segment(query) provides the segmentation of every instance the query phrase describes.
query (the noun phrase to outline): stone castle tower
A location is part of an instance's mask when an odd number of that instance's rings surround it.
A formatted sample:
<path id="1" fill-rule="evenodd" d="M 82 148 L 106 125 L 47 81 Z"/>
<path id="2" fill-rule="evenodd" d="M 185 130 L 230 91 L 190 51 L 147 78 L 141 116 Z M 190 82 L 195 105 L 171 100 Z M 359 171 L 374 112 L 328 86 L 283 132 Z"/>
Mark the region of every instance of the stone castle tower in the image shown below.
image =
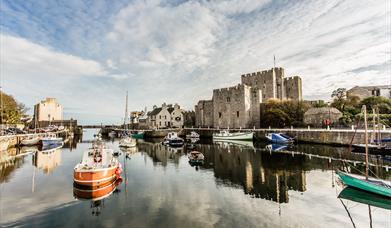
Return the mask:
<path id="1" fill-rule="evenodd" d="M 202 100 L 195 106 L 196 120 L 196 126 L 206 127 L 235 128 L 259 128 L 261 119 L 260 112 L 260 104 L 270 99 L 278 99 L 282 100 L 286 99 L 297 100 L 302 100 L 302 82 L 300 76 L 289 77 L 285 77 L 284 68 L 274 68 L 268 70 L 241 75 L 241 83 L 233 87 L 218 89 L 213 90 L 213 95 L 212 100 Z"/>

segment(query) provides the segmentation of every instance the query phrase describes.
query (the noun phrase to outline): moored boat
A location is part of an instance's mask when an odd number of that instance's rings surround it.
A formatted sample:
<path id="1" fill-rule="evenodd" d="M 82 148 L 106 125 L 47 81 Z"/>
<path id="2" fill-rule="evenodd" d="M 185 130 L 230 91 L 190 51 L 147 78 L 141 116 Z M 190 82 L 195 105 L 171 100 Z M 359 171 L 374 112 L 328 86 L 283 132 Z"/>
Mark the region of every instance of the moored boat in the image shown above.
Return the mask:
<path id="1" fill-rule="evenodd" d="M 223 130 L 218 133 L 214 133 L 213 135 L 213 139 L 216 140 L 253 140 L 253 137 L 254 133 L 252 132 L 230 132 L 226 130 Z"/>
<path id="2" fill-rule="evenodd" d="M 144 137 L 144 133 L 145 135 L 144 131 L 139 131 L 135 133 L 131 133 L 133 134 L 131 136 L 136 139 L 143 139 Z"/>
<path id="3" fill-rule="evenodd" d="M 20 141 L 20 144 L 24 146 L 27 146 L 38 145 L 40 141 L 40 138 L 37 136 L 29 136 L 25 138 Z"/>
<path id="4" fill-rule="evenodd" d="M 134 138 L 127 136 L 123 138 L 122 138 L 119 143 L 119 146 L 122 147 L 131 148 L 129 147 L 134 147 L 137 145 L 137 141 Z"/>
<path id="5" fill-rule="evenodd" d="M 162 143 L 164 145 L 168 145 L 174 147 L 179 147 L 184 145 L 184 140 L 178 136 L 176 132 L 169 132 L 165 138 L 164 139 Z"/>
<path id="6" fill-rule="evenodd" d="M 111 195 L 115 190 L 118 185 L 122 182 L 122 178 L 119 178 L 112 181 L 107 182 L 100 185 L 95 186 L 91 187 L 87 187 L 82 185 L 74 184 L 73 193 L 76 199 L 90 199 L 95 201 L 97 200 L 101 200 Z"/>
<path id="7" fill-rule="evenodd" d="M 197 132 L 193 131 L 189 134 L 185 136 L 187 137 L 185 138 L 190 139 L 196 139 L 200 138 L 200 136 Z"/>
<path id="8" fill-rule="evenodd" d="M 50 137 L 45 137 L 40 139 L 40 143 L 41 143 L 43 147 L 56 146 L 63 145 L 63 139 L 59 137 L 49 136 Z"/>
<path id="9" fill-rule="evenodd" d="M 122 171 L 121 166 L 117 159 L 113 155 L 113 150 L 104 147 L 104 144 L 100 142 L 94 145 L 92 149 L 85 151 L 81 162 L 75 166 L 74 171 L 74 182 L 79 185 L 92 186 L 97 186 L 101 185 L 106 182 L 112 181 L 116 179 Z"/>
<path id="10" fill-rule="evenodd" d="M 391 155 L 391 148 L 386 146 L 387 145 L 369 144 L 368 145 L 368 152 L 369 154 L 386 155 Z M 353 152 L 364 153 L 365 153 L 365 149 L 366 145 L 364 144 L 352 144 Z"/>
<path id="11" fill-rule="evenodd" d="M 353 174 L 345 173 L 347 172 L 338 171 L 337 174 L 345 185 L 365 191 L 380 195 L 387 197 L 391 197 L 391 182 L 379 179 L 372 178 L 370 177 L 366 178 L 365 176 Z"/>
<path id="12" fill-rule="evenodd" d="M 193 152 L 190 152 L 188 156 L 189 162 L 192 165 L 202 165 L 204 162 L 204 156 L 201 152 L 195 151 L 191 151 Z"/>
<path id="13" fill-rule="evenodd" d="M 291 137 L 281 133 L 270 133 L 264 136 L 270 141 L 276 143 L 292 143 L 294 142 L 294 138 Z"/>
<path id="14" fill-rule="evenodd" d="M 0 151 L 3 151 L 8 149 L 9 145 L 9 141 L 7 140 L 1 140 L 0 143 Z"/>

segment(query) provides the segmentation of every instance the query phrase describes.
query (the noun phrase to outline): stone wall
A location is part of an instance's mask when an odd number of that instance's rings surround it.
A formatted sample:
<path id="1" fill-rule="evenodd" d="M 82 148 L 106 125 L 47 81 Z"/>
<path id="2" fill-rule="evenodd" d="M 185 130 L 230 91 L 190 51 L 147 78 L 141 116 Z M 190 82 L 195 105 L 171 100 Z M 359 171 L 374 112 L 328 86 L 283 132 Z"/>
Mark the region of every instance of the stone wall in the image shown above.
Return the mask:
<path id="1" fill-rule="evenodd" d="M 195 124 L 196 126 L 205 127 L 213 127 L 213 121 L 214 123 L 213 116 L 213 109 L 214 111 L 213 104 L 213 100 L 200 100 L 196 106 L 195 104 Z"/>
<path id="2" fill-rule="evenodd" d="M 299 76 L 295 76 L 293 77 L 285 78 L 284 80 L 285 88 L 286 99 L 298 100 L 302 100 L 302 81 L 300 77 Z"/>
<path id="3" fill-rule="evenodd" d="M 254 119 L 258 117 L 256 113 L 257 107 L 256 101 L 259 100 L 259 94 L 262 93 L 258 90 L 242 84 L 239 84 L 238 86 L 220 89 L 213 90 L 213 109 L 214 107 L 213 116 L 213 126 L 221 128 L 245 128 L 252 127 L 258 123 L 260 119 Z"/>
<path id="4" fill-rule="evenodd" d="M 265 100 L 272 98 L 284 99 L 285 95 L 285 92 L 283 80 L 284 76 L 284 68 L 272 68 L 272 69 L 259 72 L 249 73 L 241 76 L 241 82 L 246 85 L 262 90 L 262 99 Z"/>

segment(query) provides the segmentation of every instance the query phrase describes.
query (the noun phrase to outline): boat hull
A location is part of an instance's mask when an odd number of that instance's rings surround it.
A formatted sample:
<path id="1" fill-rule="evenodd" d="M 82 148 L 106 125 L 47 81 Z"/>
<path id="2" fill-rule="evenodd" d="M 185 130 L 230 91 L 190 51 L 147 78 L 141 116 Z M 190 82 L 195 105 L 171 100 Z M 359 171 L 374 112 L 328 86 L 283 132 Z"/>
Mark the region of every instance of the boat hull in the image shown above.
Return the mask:
<path id="1" fill-rule="evenodd" d="M 0 151 L 2 151 L 7 150 L 9 146 L 9 142 L 7 141 L 0 141 Z"/>
<path id="2" fill-rule="evenodd" d="M 353 176 L 343 172 L 337 172 L 338 175 L 341 179 L 345 185 L 362 190 L 380 195 L 387 197 L 391 197 L 391 188 L 388 188 L 384 186 L 376 185 L 366 180 L 354 177 Z"/>
<path id="3" fill-rule="evenodd" d="M 132 134 L 132 137 L 136 139 L 143 139 L 144 137 L 144 133 L 135 133 L 137 134 Z"/>
<path id="4" fill-rule="evenodd" d="M 368 152 L 369 154 L 382 155 L 391 155 L 391 148 L 382 147 L 370 146 L 368 148 Z M 361 145 L 352 144 L 353 152 L 361 153 L 365 153 L 365 145 Z"/>
<path id="5" fill-rule="evenodd" d="M 38 145 L 40 141 L 39 138 L 34 138 L 36 139 L 24 139 L 20 141 L 20 144 L 24 146 L 27 146 Z"/>
<path id="6" fill-rule="evenodd" d="M 216 140 L 253 140 L 253 137 L 254 133 L 252 132 L 250 133 L 232 133 L 229 135 L 225 135 L 213 134 L 213 139 Z"/>
<path id="7" fill-rule="evenodd" d="M 88 186 L 98 186 L 103 184 L 107 182 L 110 182 L 116 179 L 117 177 L 116 171 L 117 167 L 112 167 L 108 168 L 88 171 L 82 170 L 81 171 L 75 170 L 74 173 L 74 182 L 79 185 Z"/>
<path id="8" fill-rule="evenodd" d="M 73 192 L 75 197 L 79 199 L 85 199 L 100 200 L 105 198 L 109 196 L 114 192 L 116 188 L 120 183 L 121 182 L 119 179 L 115 179 L 115 180 L 108 182 L 102 184 L 94 187 L 87 188 L 84 186 L 79 185 L 75 183 L 74 185 Z"/>
<path id="9" fill-rule="evenodd" d="M 389 210 L 391 210 L 391 198 L 384 197 L 377 194 L 374 194 L 354 188 L 350 187 L 345 187 L 340 193 L 338 197 L 341 198 L 373 206 Z"/>

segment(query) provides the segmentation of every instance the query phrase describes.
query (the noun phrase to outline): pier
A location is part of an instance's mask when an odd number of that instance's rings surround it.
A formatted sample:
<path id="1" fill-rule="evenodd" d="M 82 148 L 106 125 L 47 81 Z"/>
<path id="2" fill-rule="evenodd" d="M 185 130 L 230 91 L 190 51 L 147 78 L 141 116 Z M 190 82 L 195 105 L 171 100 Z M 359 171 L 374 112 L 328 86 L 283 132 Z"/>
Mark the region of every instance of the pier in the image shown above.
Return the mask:
<path id="1" fill-rule="evenodd" d="M 7 147 L 14 147 L 20 145 L 21 140 L 31 137 L 38 137 L 40 138 L 47 137 L 50 135 L 55 135 L 58 137 L 67 137 L 69 133 L 69 131 L 65 129 L 65 130 L 58 131 L 54 132 L 38 133 L 30 134 L 9 135 L 4 136 L 0 136 L 0 141 L 7 141 L 9 142 L 9 146 Z"/>

